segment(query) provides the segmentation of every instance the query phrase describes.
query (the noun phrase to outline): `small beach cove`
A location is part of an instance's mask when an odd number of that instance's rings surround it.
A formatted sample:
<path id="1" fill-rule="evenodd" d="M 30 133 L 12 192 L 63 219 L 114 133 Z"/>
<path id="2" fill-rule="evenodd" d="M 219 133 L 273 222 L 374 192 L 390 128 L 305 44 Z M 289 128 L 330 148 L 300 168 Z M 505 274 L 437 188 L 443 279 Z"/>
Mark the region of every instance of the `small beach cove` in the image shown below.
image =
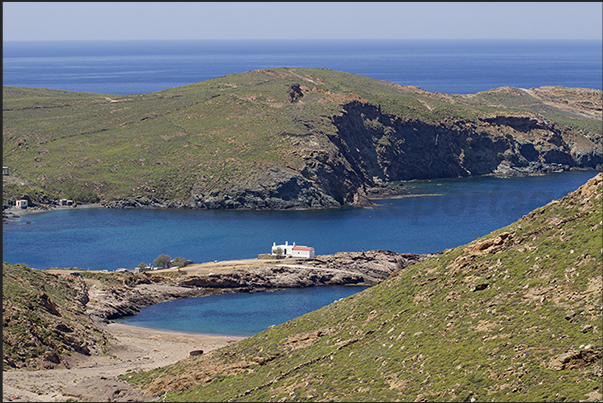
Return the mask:
<path id="1" fill-rule="evenodd" d="M 3 371 L 3 402 L 44 402 L 65 401 L 70 398 L 81 401 L 149 401 L 145 396 L 128 384 L 117 379 L 117 376 L 132 371 L 142 371 L 165 366 L 189 357 L 191 351 L 200 350 L 207 352 L 242 339 L 244 337 L 208 335 L 156 330 L 114 323 L 103 326 L 113 339 L 106 355 L 98 356 L 86 356 L 75 354 L 69 363 L 69 368 L 60 368 L 34 371 L 23 369 Z"/>
<path id="2" fill-rule="evenodd" d="M 380 277 L 385 278 L 403 261 L 407 264 L 420 256 L 403 255 L 381 251 L 368 251 L 364 253 L 341 253 L 334 256 L 319 256 L 315 259 L 242 259 L 195 264 L 181 269 L 154 270 L 152 275 L 112 272 L 88 274 L 80 270 L 84 277 L 73 276 L 74 269 L 49 269 L 41 271 L 52 276 L 67 279 L 75 284 L 86 283 L 89 300 L 86 309 L 88 315 L 94 317 L 108 337 L 109 342 L 103 354 L 85 355 L 73 353 L 51 369 L 8 369 L 3 372 L 3 401 L 64 401 L 70 398 L 79 401 L 147 401 L 148 399 L 130 386 L 115 377 L 119 375 L 161 367 L 177 362 L 190 356 L 191 352 L 201 350 L 205 353 L 246 338 L 239 336 L 160 330 L 117 323 L 110 319 L 124 312 L 135 314 L 145 306 L 152 307 L 170 300 L 194 300 L 193 296 L 208 295 L 204 298 L 254 294 L 240 291 L 277 291 L 284 283 L 270 283 L 270 279 L 278 278 L 282 273 L 273 273 L 271 269 L 290 271 L 295 271 L 300 275 L 295 278 L 283 276 L 288 282 L 304 281 L 304 273 L 311 274 L 308 278 L 339 281 L 343 284 L 358 277 L 349 276 L 362 272 L 367 279 Z M 218 288 L 183 286 L 193 281 L 212 278 L 216 280 L 236 274 L 244 278 L 244 274 L 256 272 L 243 287 Z M 351 262 L 364 262 L 362 269 L 346 268 Z M 121 279 L 118 283 L 99 280 L 100 276 Z M 130 283 L 133 277 L 142 278 L 141 282 Z M 348 293 L 358 292 L 358 287 L 350 287 Z M 316 292 L 325 287 L 308 287 Z M 154 277 L 153 281 L 145 283 L 146 277 Z M 346 275 L 338 280 L 337 274 Z M 276 294 L 261 292 L 257 295 Z M 263 279 L 261 284 L 253 283 Z"/>

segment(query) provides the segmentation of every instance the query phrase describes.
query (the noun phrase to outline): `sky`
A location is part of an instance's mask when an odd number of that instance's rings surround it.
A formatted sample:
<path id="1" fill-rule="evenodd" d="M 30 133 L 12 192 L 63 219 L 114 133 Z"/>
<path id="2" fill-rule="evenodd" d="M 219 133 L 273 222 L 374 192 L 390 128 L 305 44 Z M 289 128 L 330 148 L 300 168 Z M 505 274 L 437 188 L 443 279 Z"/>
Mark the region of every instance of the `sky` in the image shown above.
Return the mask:
<path id="1" fill-rule="evenodd" d="M 331 2 L 3 2 L 3 41 L 44 40 L 187 40 L 210 39 L 600 39 L 603 35 L 603 3 L 599 2 Z"/>

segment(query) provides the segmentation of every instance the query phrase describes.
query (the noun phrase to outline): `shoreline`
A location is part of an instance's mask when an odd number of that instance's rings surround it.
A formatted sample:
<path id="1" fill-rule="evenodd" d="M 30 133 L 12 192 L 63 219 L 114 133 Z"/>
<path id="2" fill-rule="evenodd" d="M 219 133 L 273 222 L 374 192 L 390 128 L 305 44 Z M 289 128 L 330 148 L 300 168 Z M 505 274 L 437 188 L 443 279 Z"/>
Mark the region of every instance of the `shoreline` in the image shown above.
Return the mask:
<path id="1" fill-rule="evenodd" d="M 5 210 L 3 214 L 8 214 L 12 215 L 7 218 L 5 215 L 2 219 L 12 221 L 12 219 L 18 219 L 23 216 L 34 214 L 66 210 L 83 209 L 100 208 L 104 208 L 103 204 L 97 203 L 90 204 L 80 204 L 76 206 L 62 206 L 40 207 L 28 207 L 24 209 L 16 207 L 12 207 Z"/>
<path id="2" fill-rule="evenodd" d="M 502 178 L 523 177 L 543 176 L 561 173 L 576 172 L 601 172 L 598 168 L 571 167 L 568 169 L 558 169 L 534 171 L 521 171 L 495 172 L 479 175 L 472 175 L 465 177 L 421 179 L 401 180 L 393 183 L 397 183 L 401 185 L 401 189 L 390 191 L 385 188 L 385 191 L 367 195 L 367 199 L 370 202 L 388 199 L 397 199 L 411 197 L 438 196 L 442 196 L 442 193 L 407 193 L 410 188 L 417 184 L 428 183 L 435 181 L 441 181 L 490 177 Z M 105 208 L 115 208 L 104 205 L 102 201 L 97 203 L 79 204 L 71 206 L 44 205 L 37 207 L 28 207 L 24 209 L 13 206 L 3 210 L 3 222 L 9 222 L 18 220 L 22 216 L 41 213 L 74 209 Z M 173 207 L 169 207 L 154 205 L 148 205 L 144 207 L 127 207 L 134 209 L 191 209 L 191 206 Z M 295 210 L 316 210 L 318 209 L 307 207 L 309 208 L 300 208 Z M 221 209 L 211 209 L 199 208 L 199 210 L 223 210 Z M 234 210 L 247 211 L 247 209 L 236 209 Z M 364 206 L 370 208 L 375 206 Z M 340 207 L 347 207 L 343 205 Z"/>
<path id="3" fill-rule="evenodd" d="M 46 402 L 65 401 L 70 398 L 80 401 L 148 401 L 149 397 L 144 396 L 132 386 L 118 379 L 117 376 L 130 372 L 145 371 L 173 364 L 190 356 L 190 351 L 201 350 L 205 353 L 246 338 L 239 336 L 227 336 L 158 330 L 117 323 L 109 323 L 102 327 L 112 338 L 105 354 L 98 356 L 86 356 L 74 354 L 68 365 L 46 370 L 36 370 L 16 369 L 3 371 L 3 402 Z"/>
<path id="4" fill-rule="evenodd" d="M 120 323 L 111 320 L 99 323 L 108 337 L 108 343 L 102 354 L 91 356 L 73 353 L 52 369 L 33 370 L 29 369 L 6 369 L 3 373 L 3 402 L 44 402 L 65 401 L 70 398 L 79 401 L 148 401 L 149 397 L 142 396 L 141 392 L 133 386 L 117 378 L 117 376 L 164 367 L 188 358 L 194 350 L 202 350 L 204 354 L 244 339 L 249 336 L 218 335 L 155 329 Z M 365 264 L 358 270 L 370 277 L 389 272 L 402 263 L 406 263 L 421 256 L 401 256 L 392 252 L 370 251 L 349 253 L 321 258 L 326 260 L 315 266 L 309 266 L 310 262 L 262 260 L 254 258 L 200 263 L 181 269 L 192 278 L 205 278 L 213 274 L 210 278 L 228 280 L 233 272 L 247 272 L 274 262 L 287 268 L 295 267 L 297 272 L 304 272 L 306 276 L 296 280 L 301 281 L 319 271 L 348 273 L 349 276 L 359 274 L 346 266 L 353 257 Z M 142 298 L 152 295 L 174 296 L 177 286 L 157 284 L 143 284 L 137 289 L 144 292 L 134 292 L 135 299 L 111 299 L 104 301 L 110 306 L 118 305 L 122 309 L 132 305 L 154 303 L 155 299 Z M 57 268 L 47 270 L 48 274 L 69 276 L 72 269 Z M 171 273 L 176 269 L 162 269 L 157 274 Z M 95 299 L 103 297 L 102 291 L 89 297 Z M 102 305 L 90 308 L 102 314 Z M 266 288 L 266 284 L 261 284 L 262 291 L 272 291 Z M 274 289 L 279 288 L 279 284 L 273 284 Z M 89 290 L 96 289 L 93 283 Z M 251 285 L 256 278 L 250 278 Z M 230 288 L 225 292 L 233 292 Z"/>
<path id="5" fill-rule="evenodd" d="M 161 341 L 165 340 L 174 341 L 185 343 L 200 344 L 211 347 L 205 351 L 209 351 L 246 338 L 248 336 L 221 335 L 202 333 L 156 329 L 111 321 L 110 323 L 104 325 L 103 328 L 109 332 L 114 337 L 119 339 L 123 338 L 138 337 Z"/>

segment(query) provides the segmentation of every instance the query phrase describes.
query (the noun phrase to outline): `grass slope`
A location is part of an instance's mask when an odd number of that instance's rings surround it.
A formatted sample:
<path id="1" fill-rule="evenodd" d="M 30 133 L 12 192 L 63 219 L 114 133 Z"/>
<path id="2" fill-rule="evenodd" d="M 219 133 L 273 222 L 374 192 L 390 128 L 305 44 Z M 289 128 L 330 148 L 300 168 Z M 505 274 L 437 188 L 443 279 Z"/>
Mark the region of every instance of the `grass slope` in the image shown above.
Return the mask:
<path id="1" fill-rule="evenodd" d="M 282 68 L 234 74 L 185 86 L 140 95 L 115 95 L 3 86 L 3 165 L 10 167 L 13 180 L 4 178 L 4 201 L 17 198 L 26 193 L 37 200 L 67 198 L 81 202 L 110 201 L 138 195 L 153 196 L 163 200 L 190 201 L 191 197 L 238 185 L 244 186 L 250 173 L 260 173 L 273 166 L 299 171 L 304 165 L 304 155 L 331 147 L 327 136 L 337 135 L 331 117 L 342 114 L 342 105 L 358 100 L 380 107 L 383 112 L 433 123 L 448 119 L 469 119 L 500 114 L 539 115 L 560 125 L 581 130 L 586 137 L 595 139 L 601 136 L 600 121 L 585 113 L 583 108 L 596 110 L 601 95 L 594 90 L 542 89 L 529 92 L 502 89 L 469 96 L 457 96 L 434 93 L 328 69 L 305 69 Z"/>
<path id="2" fill-rule="evenodd" d="M 51 368 L 75 353 L 87 355 L 101 353 L 107 343 L 107 337 L 99 326 L 84 313 L 87 300 L 87 289 L 83 281 L 72 276 L 60 277 L 19 264 L 15 265 L 4 262 L 2 271 L 3 305 L 2 319 L 3 323 L 3 363 L 5 367 Z"/>
<path id="3" fill-rule="evenodd" d="M 575 192 L 535 210 L 514 223 L 468 244 L 401 270 L 379 285 L 238 342 L 202 356 L 192 357 L 170 366 L 143 373 L 129 373 L 122 377 L 164 401 L 575 401 L 601 399 L 602 353 L 602 189 L 603 175 L 599 174 Z"/>

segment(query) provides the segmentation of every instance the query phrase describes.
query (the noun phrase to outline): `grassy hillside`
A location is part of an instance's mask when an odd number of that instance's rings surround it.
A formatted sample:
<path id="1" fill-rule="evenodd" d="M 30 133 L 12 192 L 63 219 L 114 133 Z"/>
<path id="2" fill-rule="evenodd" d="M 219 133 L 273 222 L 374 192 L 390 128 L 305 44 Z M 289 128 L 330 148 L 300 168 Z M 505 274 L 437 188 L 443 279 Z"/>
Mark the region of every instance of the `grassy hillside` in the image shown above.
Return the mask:
<path id="1" fill-rule="evenodd" d="M 27 193 L 33 202 L 50 203 L 63 197 L 81 202 L 110 202 L 136 196 L 166 202 L 168 207 L 230 207 L 223 200 L 252 197 L 241 193 L 250 190 L 259 201 L 273 196 L 284 200 L 307 197 L 298 204 L 303 207 L 361 204 L 366 187 L 375 186 L 373 177 L 385 182 L 414 178 L 418 173 L 403 168 L 418 162 L 407 159 L 420 152 L 422 160 L 439 159 L 447 167 L 419 169 L 433 176 L 489 173 L 503 160 L 524 167 L 529 161 L 595 168 L 601 158 L 601 91 L 555 87 L 526 90 L 503 88 L 473 95 L 444 95 L 332 70 L 283 68 L 234 74 L 181 87 L 140 95 L 115 95 L 3 86 L 3 165 L 9 167 L 12 175 L 4 178 L 4 201 L 11 201 Z M 495 136 L 521 139 L 521 145 L 507 144 L 502 148 Z M 508 157 L 527 142 L 535 145 L 516 158 Z M 479 161 L 480 152 L 493 153 L 490 164 Z M 518 121 L 499 120 L 507 116 L 518 117 Z M 440 141 L 441 149 L 434 151 L 433 142 Z M 242 208 L 246 203 L 236 202 L 233 208 Z M 251 199 L 251 209 L 259 206 Z"/>
<path id="2" fill-rule="evenodd" d="M 32 369 L 51 368 L 67 360 L 69 356 L 78 353 L 86 355 L 102 353 L 107 343 L 107 334 L 85 314 L 85 306 L 88 301 L 87 288 L 82 280 L 73 276 L 61 277 L 22 265 L 3 263 L 3 292 L 2 296 L 3 306 L 2 318 L 3 322 L 3 364 L 5 368 L 16 367 L 27 367 Z"/>
<path id="3" fill-rule="evenodd" d="M 601 399 L 602 345 L 602 193 L 603 174 L 599 174 L 575 192 L 535 210 L 514 223 L 475 241 L 401 270 L 385 281 L 364 291 L 205 355 L 186 359 L 174 365 L 143 373 L 130 373 L 122 377 L 164 401 L 580 401 Z"/>

